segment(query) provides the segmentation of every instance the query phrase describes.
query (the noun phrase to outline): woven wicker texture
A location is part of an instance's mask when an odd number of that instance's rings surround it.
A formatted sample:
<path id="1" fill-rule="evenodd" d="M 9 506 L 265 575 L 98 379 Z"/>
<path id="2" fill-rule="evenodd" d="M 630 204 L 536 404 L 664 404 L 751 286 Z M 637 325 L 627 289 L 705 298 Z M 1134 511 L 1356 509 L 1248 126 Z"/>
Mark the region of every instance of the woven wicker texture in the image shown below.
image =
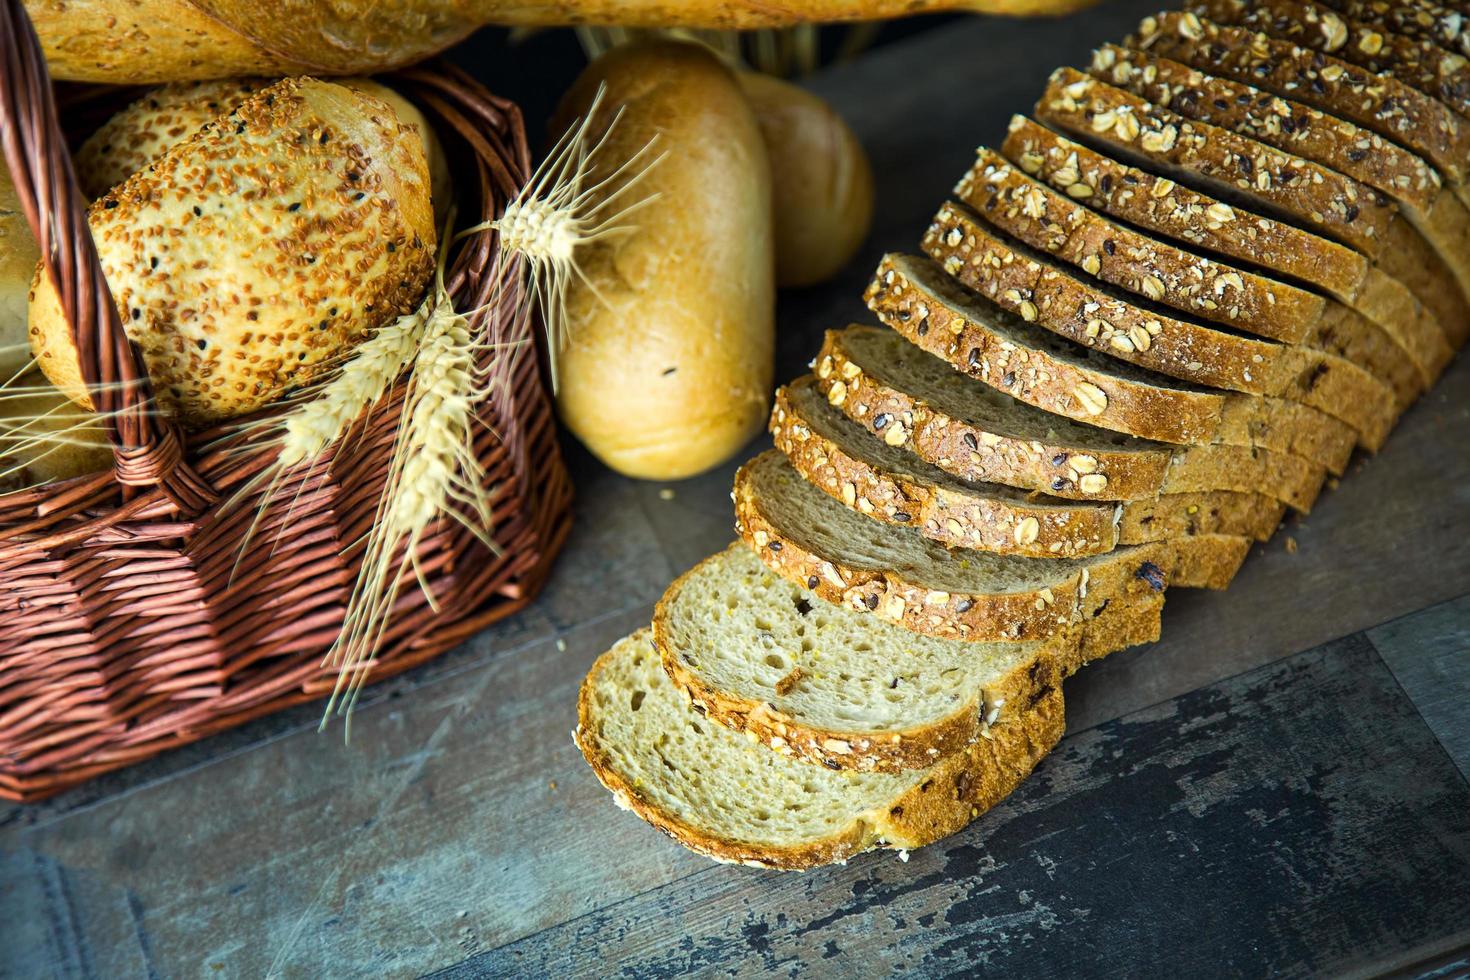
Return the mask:
<path id="1" fill-rule="evenodd" d="M 75 335 L 84 377 L 101 388 L 100 408 L 117 413 L 108 433 L 115 448 L 116 470 L 0 496 L 0 797 L 35 800 L 101 773 L 329 692 L 337 674 L 320 663 L 340 627 L 361 547 L 381 495 L 405 389 L 402 382 L 308 473 L 294 474 L 273 498 L 247 549 L 242 546 L 261 499 L 257 493 L 228 508 L 221 506 L 271 461 L 273 450 L 227 428 L 188 435 L 147 409 L 150 393 L 140 359 L 126 338 L 97 260 L 46 68 L 20 0 L 0 0 L 0 144 Z M 494 552 L 456 521 L 440 520 L 420 543 L 417 562 L 440 609 L 436 612 L 411 576 L 405 583 L 367 679 L 379 679 L 425 661 L 525 605 L 540 587 L 569 527 L 571 487 L 561 460 L 533 322 L 518 288 L 495 289 L 496 235 L 486 232 L 467 237 L 451 256 L 447 285 L 456 305 L 491 342 L 498 383 L 482 407 L 477 451 L 494 494 Z M 400 72 L 388 80 L 427 112 L 455 161 L 460 210 L 482 219 L 497 216 L 529 174 L 530 160 L 519 110 L 450 66 L 436 65 Z"/>

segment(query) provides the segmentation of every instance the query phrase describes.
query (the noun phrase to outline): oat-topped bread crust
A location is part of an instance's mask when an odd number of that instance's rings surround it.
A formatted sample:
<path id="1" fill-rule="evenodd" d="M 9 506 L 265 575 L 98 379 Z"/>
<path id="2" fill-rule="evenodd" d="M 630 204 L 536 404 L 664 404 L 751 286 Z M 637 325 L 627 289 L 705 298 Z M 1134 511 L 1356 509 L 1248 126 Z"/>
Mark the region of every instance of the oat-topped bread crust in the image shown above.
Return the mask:
<path id="1" fill-rule="evenodd" d="M 700 715 L 755 739 L 777 754 L 840 770 L 895 772 L 927 768 L 979 738 L 991 738 L 1080 665 L 1124 648 L 1157 639 L 1164 596 L 1153 591 L 1091 604 L 1085 621 L 1043 641 L 1024 643 L 964 643 L 922 636 L 864 614 L 833 605 L 768 570 L 743 543 L 701 562 L 670 585 L 655 610 L 652 634 L 666 673 Z"/>
<path id="2" fill-rule="evenodd" d="M 1328 115 L 1300 102 L 1288 100 L 1242 83 L 1210 75 L 1156 54 L 1107 45 L 1096 50 L 1091 68 L 1097 76 L 1190 119 L 1216 125 L 1331 168 L 1392 199 L 1430 249 L 1415 251 L 1415 259 L 1430 264 L 1438 277 L 1458 284 L 1462 293 L 1470 292 L 1470 251 L 1465 244 L 1470 232 L 1470 215 L 1457 197 L 1442 188 L 1440 175 L 1419 156 L 1354 123 Z M 1412 235 L 1399 238 L 1420 246 Z"/>
<path id="3" fill-rule="evenodd" d="M 782 454 L 771 449 L 745 464 L 736 475 L 734 492 L 737 532 L 772 570 L 829 601 L 898 624 L 919 634 L 972 642 L 1042 639 L 1084 619 L 1090 606 L 1152 588 L 1160 592 L 1166 584 L 1167 549 L 1155 544 L 1121 547 L 1103 555 L 1067 559 L 1011 557 L 976 551 L 952 552 L 909 528 L 886 525 L 854 512 L 805 481 Z"/>
<path id="4" fill-rule="evenodd" d="M 1358 438 L 1351 426 L 1297 402 L 1200 389 L 1078 345 L 1040 328 L 959 285 L 927 258 L 891 254 L 882 261 L 864 297 L 881 321 L 919 348 L 947 362 L 957 370 L 1032 406 L 1092 425 L 1137 436 L 1182 444 L 1221 443 L 1269 448 L 1300 455 L 1340 475 Z M 1101 397 L 1078 398 L 1080 392 Z"/>
<path id="5" fill-rule="evenodd" d="M 1323 4 L 1346 17 L 1411 38 L 1430 42 L 1450 51 L 1470 56 L 1470 24 L 1466 17 L 1466 5 L 1460 0 L 1444 4 L 1429 0 L 1397 0 L 1391 3 L 1384 0 L 1324 0 Z"/>
<path id="6" fill-rule="evenodd" d="M 843 860 L 875 847 L 914 849 L 956 832 L 1014 790 L 1064 734 L 1064 707 L 1060 688 L 1053 688 L 1009 723 L 924 770 L 898 774 L 833 771 L 779 755 L 761 744 L 700 717 L 668 679 L 646 629 L 617 643 L 596 662 L 581 686 L 575 741 L 593 770 L 618 803 L 685 846 L 718 861 L 794 871 Z"/>
<path id="7" fill-rule="evenodd" d="M 1171 58 L 1217 76 L 1230 78 L 1317 108 L 1377 132 L 1424 156 L 1452 186 L 1464 184 L 1470 164 L 1470 124 L 1446 105 L 1391 76 L 1375 74 L 1338 57 L 1240 27 L 1217 24 L 1188 13 L 1165 13 L 1143 19 L 1129 46 Z"/>
<path id="8" fill-rule="evenodd" d="M 1094 280 L 1086 281 L 1004 233 L 965 208 L 947 203 L 940 209 L 923 237 L 922 248 L 955 279 L 998 305 L 1075 342 L 1103 350 L 1116 357 L 1172 377 L 1256 395 L 1273 395 L 1300 402 L 1347 422 L 1358 432 L 1361 445 L 1377 450 L 1398 416 L 1394 392 L 1360 367 L 1333 354 L 1261 340 L 1174 316 L 1141 297 L 1135 300 Z"/>
<path id="9" fill-rule="evenodd" d="M 1377 74 L 1389 74 L 1448 105 L 1462 115 L 1470 116 L 1470 62 L 1461 54 L 1447 50 L 1426 39 L 1409 37 L 1346 17 L 1322 5 L 1304 0 L 1191 0 L 1186 6 L 1191 13 L 1222 23 L 1240 25 L 1351 61 Z"/>
<path id="10" fill-rule="evenodd" d="M 815 381 L 830 402 L 851 419 L 880 435 L 888 445 L 902 446 L 941 469 L 968 481 L 1001 483 L 1083 501 L 1147 499 L 1170 493 L 1228 490 L 1263 493 L 1302 511 L 1309 510 L 1325 477 L 1325 469 L 1293 454 L 1222 444 L 1179 447 L 1114 434 L 1043 412 L 955 372 L 950 365 L 909 344 L 891 331 L 853 325 L 843 331 L 828 331 L 816 362 Z M 1075 393 L 1080 401 L 1099 404 L 1107 395 L 1084 388 Z"/>
<path id="11" fill-rule="evenodd" d="M 1152 499 L 1114 503 L 1069 501 L 995 484 L 963 481 L 906 451 L 891 446 L 829 405 L 809 375 L 778 390 L 770 426 L 775 444 L 807 481 L 855 510 L 879 521 L 913 528 L 943 545 L 1031 557 L 1074 557 L 1107 552 L 1119 544 L 1138 544 L 1200 534 L 1232 534 L 1267 540 L 1281 519 L 1285 505 L 1257 494 L 1227 492 L 1175 494 Z M 1194 584 L 1171 575 L 1175 585 Z"/>
<path id="12" fill-rule="evenodd" d="M 1404 285 L 1369 263 L 1365 256 L 1333 241 L 1240 207 L 1098 153 L 1023 116 L 1014 116 L 1002 151 L 1023 171 L 1092 208 L 1182 245 L 1260 267 L 1320 289 L 1366 316 L 1408 353 L 1427 385 L 1438 377 L 1453 353 L 1437 320 Z"/>
<path id="13" fill-rule="evenodd" d="M 1407 354 L 1371 321 L 1331 299 L 1249 270 L 1200 256 L 1110 220 L 1028 176 L 995 151 L 982 147 L 977 152 L 977 161 L 955 188 L 956 197 L 998 228 L 1032 248 L 1054 255 L 1100 280 L 1209 321 L 1285 343 L 1301 345 L 1343 357 L 1368 371 L 1393 389 L 1400 409 L 1413 401 L 1423 389 L 1422 377 Z"/>
<path id="14" fill-rule="evenodd" d="M 1035 110 L 1040 121 L 1067 130 L 1128 160 L 1145 161 L 1144 165 L 1252 210 L 1271 214 L 1345 243 L 1373 259 L 1414 293 L 1449 335 L 1470 318 L 1463 295 L 1422 237 L 1397 216 L 1397 206 L 1385 195 L 1331 169 L 1265 145 L 1249 137 L 1206 123 L 1187 119 L 1124 90 L 1066 67 L 1055 72 Z"/>

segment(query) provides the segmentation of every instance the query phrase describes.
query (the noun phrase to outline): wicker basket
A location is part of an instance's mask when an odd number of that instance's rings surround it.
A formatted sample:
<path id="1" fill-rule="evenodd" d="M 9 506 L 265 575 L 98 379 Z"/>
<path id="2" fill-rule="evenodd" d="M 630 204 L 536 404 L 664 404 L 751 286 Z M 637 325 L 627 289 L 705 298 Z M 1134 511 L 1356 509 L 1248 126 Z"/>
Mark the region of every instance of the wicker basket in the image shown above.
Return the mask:
<path id="1" fill-rule="evenodd" d="M 98 262 L 40 48 L 19 0 L 0 0 L 0 136 L 13 179 L 76 338 L 84 379 L 104 388 L 100 408 L 118 413 L 108 432 L 115 450 L 115 470 L 0 496 L 0 796 L 29 801 L 268 713 L 325 695 L 336 676 L 320 662 L 339 631 L 360 548 L 382 490 L 404 386 L 339 443 L 334 457 L 314 470 L 298 497 L 290 486 L 271 507 L 238 569 L 234 567 L 258 498 L 231 509 L 219 505 L 271 461 L 269 448 L 220 446 L 221 432 L 188 435 L 144 408 L 150 395 L 139 356 L 126 338 Z M 494 553 L 455 521 L 440 521 L 421 543 L 418 558 L 440 610 L 434 612 L 418 586 L 404 587 L 368 677 L 379 679 L 429 659 L 526 604 L 540 587 L 569 527 L 570 483 L 561 461 L 532 322 L 513 293 L 503 293 L 499 307 L 474 314 L 472 324 L 498 343 L 507 380 L 483 406 L 478 454 L 495 493 Z M 462 212 L 497 215 L 528 175 L 530 162 L 519 110 L 451 67 L 436 64 L 395 74 L 390 82 L 429 114 L 450 154 L 465 162 L 456 174 Z M 450 260 L 448 288 L 460 310 L 479 309 L 491 300 L 496 237 L 483 232 L 467 239 Z"/>

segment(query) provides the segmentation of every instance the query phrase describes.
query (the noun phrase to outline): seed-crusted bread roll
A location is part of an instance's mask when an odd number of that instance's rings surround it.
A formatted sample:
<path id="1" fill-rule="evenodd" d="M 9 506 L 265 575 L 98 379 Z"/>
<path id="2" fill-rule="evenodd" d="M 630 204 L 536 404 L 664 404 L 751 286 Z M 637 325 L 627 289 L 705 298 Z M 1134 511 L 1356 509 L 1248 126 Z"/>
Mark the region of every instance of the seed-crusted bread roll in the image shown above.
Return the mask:
<path id="1" fill-rule="evenodd" d="M 651 154 L 665 154 L 613 207 L 647 201 L 618 223 L 628 230 L 583 245 L 576 253 L 586 278 L 572 281 L 567 301 L 568 337 L 560 355 L 558 405 L 565 424 L 598 458 L 623 474 L 649 479 L 676 479 L 698 473 L 727 459 L 761 429 L 773 384 L 774 290 L 769 166 L 759 127 L 737 80 L 710 52 L 692 45 L 662 42 L 616 47 L 586 70 L 564 101 L 552 130 L 560 132 L 589 109 L 600 86 L 607 87 L 593 132 L 601 131 L 615 112 L 622 112 L 597 157 L 585 186 L 596 186 L 656 138 Z M 626 173 L 600 191 L 612 195 L 625 186 Z"/>
<path id="2" fill-rule="evenodd" d="M 129 336 L 139 345 L 161 406 L 189 425 L 203 425 L 258 409 L 288 388 L 308 382 L 374 328 L 413 308 L 432 273 L 436 240 L 422 142 L 379 101 L 334 83 L 290 78 L 263 90 L 179 145 L 94 203 L 88 215 L 105 274 Z M 46 375 L 81 405 L 92 405 L 82 386 L 75 349 L 53 286 L 38 268 L 30 303 L 30 343 Z"/>

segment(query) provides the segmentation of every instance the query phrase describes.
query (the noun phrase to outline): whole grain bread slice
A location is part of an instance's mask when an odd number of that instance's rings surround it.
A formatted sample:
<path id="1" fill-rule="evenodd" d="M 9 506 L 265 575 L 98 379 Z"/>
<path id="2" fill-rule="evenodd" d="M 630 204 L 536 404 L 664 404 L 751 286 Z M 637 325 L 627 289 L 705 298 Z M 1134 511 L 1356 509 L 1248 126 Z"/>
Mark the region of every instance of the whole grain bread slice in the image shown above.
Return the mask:
<path id="1" fill-rule="evenodd" d="M 1360 367 L 1336 355 L 1247 336 L 1173 314 L 1143 296 L 1132 297 L 1095 279 L 1082 279 L 1041 252 L 1031 249 L 963 206 L 943 205 L 924 235 L 922 247 L 950 276 L 994 303 L 1079 344 L 1094 347 L 1120 359 L 1172 377 L 1254 395 L 1267 395 L 1297 402 L 1348 423 L 1358 433 L 1359 444 L 1376 451 L 1399 416 L 1394 392 Z"/>
<path id="2" fill-rule="evenodd" d="M 1081 663 L 1158 637 L 1163 595 L 1152 592 L 1092 604 L 1085 621 L 1043 641 L 1023 643 L 965 643 L 920 636 L 876 618 L 836 606 L 772 573 L 740 542 L 702 562 L 673 583 L 656 606 L 652 633 L 666 673 L 699 714 L 768 746 L 773 753 L 838 770 L 894 772 L 927 768 L 979 738 L 991 738 Z"/>
<path id="3" fill-rule="evenodd" d="M 1122 433 L 1182 444 L 1220 443 L 1263 447 L 1300 455 L 1339 475 L 1345 467 L 1358 436 L 1350 426 L 1307 406 L 1287 400 L 1201 389 L 1116 359 L 1043 330 L 960 285 L 928 258 L 886 255 L 864 295 L 869 306 L 881 320 L 914 345 L 950 364 L 957 370 L 1019 400 L 1052 413 Z M 1100 397 L 1080 399 L 1077 392 L 1101 393 Z"/>
<path id="4" fill-rule="evenodd" d="M 777 391 L 770 427 L 776 446 L 807 481 L 860 513 L 884 522 L 917 529 L 925 536 L 950 548 L 968 548 L 1029 557 L 1072 557 L 1104 553 L 1119 544 L 1140 544 L 1191 535 L 1224 534 L 1267 540 L 1283 517 L 1284 504 L 1258 494 L 1227 492 L 1176 494 L 1145 500 L 1110 503 L 1070 501 L 999 485 L 961 480 L 906 451 L 891 446 L 829 405 L 811 377 L 802 377 Z M 1168 577 L 1177 586 L 1200 585 L 1177 573 Z"/>
<path id="5" fill-rule="evenodd" d="M 618 642 L 595 663 L 581 686 L 575 741 L 599 780 L 613 794 L 615 802 L 694 851 L 722 862 L 795 871 L 844 860 L 872 848 L 914 849 L 956 832 L 1016 788 L 1064 734 L 1064 705 L 1059 687 L 1049 690 L 1012 721 L 927 769 L 894 774 L 833 771 L 779 754 L 699 715 L 669 679 L 645 629 Z"/>
<path id="6" fill-rule="evenodd" d="M 1069 559 L 1011 557 L 979 551 L 952 552 L 910 528 L 887 525 L 854 512 L 805 481 L 781 453 L 771 450 L 746 463 L 735 476 L 736 529 L 766 565 L 782 577 L 802 585 L 829 602 L 878 617 L 924 635 L 969 642 L 1015 641 L 1044 638 L 1084 620 L 1093 605 L 1166 586 L 1167 551 L 1163 545 L 1122 546 L 1106 554 Z"/>
<path id="7" fill-rule="evenodd" d="M 1379 0 L 1324 0 L 1323 5 L 1346 17 L 1407 37 L 1429 42 L 1462 55 L 1470 55 L 1470 20 L 1466 16 L 1466 4 L 1461 0 L 1453 0 L 1447 5 L 1430 0 L 1400 0 L 1390 3 Z"/>
<path id="8" fill-rule="evenodd" d="M 1352 249 L 1294 226 L 1229 204 L 1220 199 L 1105 155 L 1061 135 L 1035 121 L 1019 115 L 1012 118 L 1002 152 L 1023 171 L 1095 209 L 1138 228 L 1207 254 L 1217 255 L 1323 291 L 1367 317 L 1402 348 L 1418 368 L 1426 388 L 1440 375 L 1454 353 L 1435 317 L 1405 286 Z"/>
<path id="9" fill-rule="evenodd" d="M 1320 4 L 1306 0 L 1192 0 L 1184 5 L 1189 12 L 1220 23 L 1239 25 L 1347 60 L 1377 74 L 1388 74 L 1444 103 L 1462 116 L 1470 116 L 1470 62 L 1461 54 L 1447 50 L 1426 39 L 1407 36 L 1342 15 Z"/>
<path id="10" fill-rule="evenodd" d="M 1065 67 L 1054 72 L 1036 111 L 1038 118 L 1108 152 L 1247 209 L 1304 227 L 1357 249 L 1406 286 L 1433 314 L 1451 341 L 1470 319 L 1470 309 L 1453 276 L 1448 274 L 1425 240 L 1397 214 L 1397 206 L 1386 196 L 1324 166 L 1284 152 L 1220 127 L 1188 119 L 1124 90 Z"/>
<path id="11" fill-rule="evenodd" d="M 1391 199 L 1399 206 L 1399 212 L 1430 247 L 1421 260 L 1437 263 L 1436 276 L 1453 281 L 1463 295 L 1470 295 L 1470 215 L 1462 202 L 1443 186 L 1440 175 L 1420 156 L 1355 123 L 1231 79 L 1210 75 L 1155 53 L 1106 44 L 1095 51 L 1091 69 L 1096 76 L 1195 121 L 1215 125 L 1330 168 Z"/>
<path id="12" fill-rule="evenodd" d="M 1446 105 L 1391 76 L 1375 74 L 1342 59 L 1242 27 L 1218 24 L 1186 12 L 1173 12 L 1145 18 L 1128 42 L 1129 47 L 1150 51 L 1217 76 L 1233 79 L 1317 108 L 1387 137 L 1423 156 L 1466 201 L 1470 197 L 1465 185 L 1470 166 L 1470 124 Z"/>
<path id="13" fill-rule="evenodd" d="M 903 447 L 945 471 L 968 481 L 1001 483 L 1075 500 L 1139 500 L 1167 494 L 1227 490 L 1265 494 L 1303 512 L 1309 509 L 1325 477 L 1325 470 L 1294 454 L 1222 444 L 1175 446 L 1115 434 L 1036 409 L 954 371 L 952 366 L 911 345 L 891 330 L 856 325 L 827 333 L 816 362 L 815 383 L 833 406 L 892 446 Z M 1108 398 L 1103 391 L 1081 388 L 1073 394 L 1083 403 L 1100 404 Z"/>
<path id="14" fill-rule="evenodd" d="M 1362 367 L 1393 389 L 1400 410 L 1410 404 L 1424 388 L 1420 372 L 1402 349 L 1374 323 L 1339 302 L 1245 268 L 1206 258 L 1109 219 L 1031 177 L 996 152 L 982 146 L 975 164 L 955 188 L 956 199 L 985 216 L 988 222 L 1031 247 L 1046 252 L 1115 287 L 1138 291 L 1162 304 L 1239 331 L 1334 354 Z"/>

